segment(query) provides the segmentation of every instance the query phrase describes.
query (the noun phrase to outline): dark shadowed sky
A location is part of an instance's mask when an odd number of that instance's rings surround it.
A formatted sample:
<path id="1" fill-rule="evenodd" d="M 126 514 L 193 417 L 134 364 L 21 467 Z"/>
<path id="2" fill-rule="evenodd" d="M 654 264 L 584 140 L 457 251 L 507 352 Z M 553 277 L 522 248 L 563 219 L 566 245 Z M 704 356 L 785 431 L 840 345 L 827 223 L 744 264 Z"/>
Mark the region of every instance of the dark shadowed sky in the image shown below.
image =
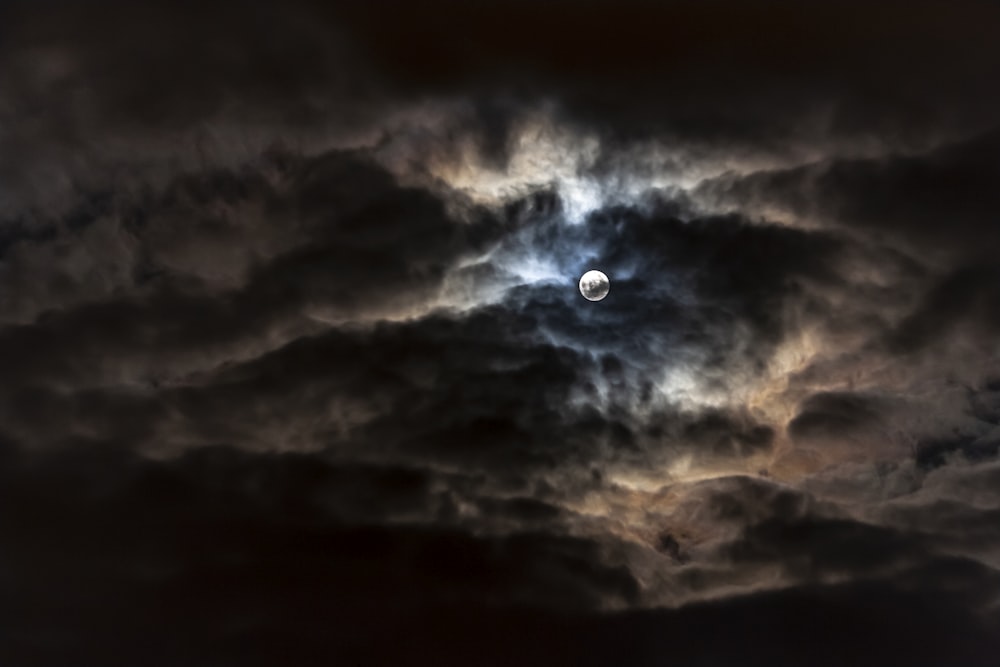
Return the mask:
<path id="1" fill-rule="evenodd" d="M 0 1 L 0 664 L 5 667 L 433 665 L 989 666 L 1000 653 L 1000 4 L 983 0 L 875 2 L 441 0 L 361 3 Z M 608 298 L 590 303 L 576 289 L 581 273 L 597 268 L 612 280 Z"/>

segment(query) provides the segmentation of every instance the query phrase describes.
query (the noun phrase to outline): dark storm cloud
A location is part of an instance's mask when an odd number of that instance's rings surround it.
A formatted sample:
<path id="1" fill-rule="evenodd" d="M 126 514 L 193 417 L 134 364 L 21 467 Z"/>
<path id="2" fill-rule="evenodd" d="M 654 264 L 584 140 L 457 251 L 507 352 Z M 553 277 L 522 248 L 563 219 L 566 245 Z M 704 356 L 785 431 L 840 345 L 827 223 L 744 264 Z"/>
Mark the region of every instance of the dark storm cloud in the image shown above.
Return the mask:
<path id="1" fill-rule="evenodd" d="M 873 397 L 844 393 L 824 393 L 811 396 L 800 407 L 800 412 L 788 425 L 789 434 L 795 440 L 813 440 L 854 438 L 882 427 L 881 416 L 887 412 L 885 402 Z"/>
<path id="2" fill-rule="evenodd" d="M 95 382 L 116 359 L 138 364 L 131 372 L 156 376 L 169 371 L 148 353 L 155 348 L 166 366 L 195 349 L 231 346 L 260 333 L 295 324 L 302 328 L 303 315 L 356 316 L 359 312 L 401 309 L 421 301 L 439 285 L 445 270 L 461 256 L 479 252 L 499 230 L 497 222 L 484 214 L 478 222 L 464 224 L 451 220 L 440 201 L 424 191 L 401 188 L 383 171 L 357 156 L 335 153 L 282 165 L 264 164 L 277 170 L 278 183 L 267 181 L 255 167 L 240 173 L 214 173 L 182 178 L 156 200 L 124 201 L 115 214 L 74 225 L 62 223 L 50 241 L 23 240 L 8 247 L 1 270 L 9 289 L 4 318 L 29 321 L 3 330 L 8 380 L 83 375 Z M 121 255 L 101 257 L 103 236 L 121 240 Z M 83 252 L 85 261 L 51 262 L 73 251 L 74 244 L 91 246 Z M 109 274 L 104 283 L 89 293 L 94 270 Z"/>
<path id="3" fill-rule="evenodd" d="M 854 135 L 884 131 L 915 141 L 914 133 L 944 124 L 992 122 L 990 111 L 1000 100 L 986 92 L 999 63 L 988 28 L 982 27 L 997 19 L 996 8 L 985 3 L 882 5 L 846 2 L 794 8 L 786 3 L 684 2 L 648 3 L 551 2 L 522 13 L 519 3 L 486 1 L 473 3 L 443 2 L 432 13 L 401 2 L 390 11 L 353 8 L 341 13 L 360 52 L 391 83 L 408 93 L 506 94 L 553 97 L 564 105 L 569 116 L 623 138 L 657 135 L 711 142 L 772 144 L 819 131 Z"/>
<path id="4" fill-rule="evenodd" d="M 202 120 L 213 118 L 236 99 L 246 104 L 241 110 L 248 115 L 277 116 L 300 124 L 328 111 L 310 107 L 304 92 L 328 86 L 339 92 L 349 83 L 363 85 L 363 63 L 346 64 L 342 36 L 332 22 L 318 27 L 304 5 L 288 9 L 257 3 L 238 12 L 235 3 L 214 5 L 108 2 L 88 7 L 69 2 L 47 2 L 43 12 L 27 4 L 5 3 L 5 69 L 12 75 L 10 88 L 5 93 L 17 101 L 19 93 L 46 102 L 77 103 L 77 107 L 42 107 L 41 121 L 67 120 L 63 138 L 85 140 L 73 135 L 82 120 L 119 130 L 188 127 Z M 359 106 L 341 107 L 350 115 L 364 112 Z"/>
<path id="5" fill-rule="evenodd" d="M 515 205 L 504 220 L 481 210 L 462 221 L 452 218 L 436 195 L 399 185 L 361 155 L 337 152 L 306 158 L 276 151 L 243 168 L 181 175 L 158 195 L 107 201 L 60 222 L 50 239 L 22 239 L 7 249 L 5 271 L 17 297 L 7 317 L 28 320 L 0 331 L 5 359 L 6 429 L 34 447 L 108 441 L 164 452 L 197 445 L 232 445 L 263 450 L 338 447 L 344 456 L 409 461 L 419 457 L 491 471 L 502 485 L 525 488 L 534 471 L 590 465 L 596 460 L 643 461 L 665 441 L 707 460 L 767 452 L 775 430 L 742 410 L 717 409 L 701 414 L 660 406 L 646 419 L 636 420 L 630 409 L 649 404 L 662 368 L 696 366 L 722 390 L 735 367 L 757 368 L 783 336 L 784 323 L 775 309 L 796 277 L 836 282 L 829 265 L 840 251 L 836 239 L 748 223 L 736 217 L 680 221 L 668 205 L 649 213 L 627 208 L 607 210 L 576 229 L 560 224 L 556 208 L 543 206 L 539 217 L 522 221 Z M 525 284 L 500 303 L 465 314 L 442 313 L 406 322 L 325 331 L 307 316 L 361 318 L 411 307 L 433 294 L 452 264 L 522 231 L 542 251 L 582 245 L 595 247 L 597 260 L 613 268 L 636 262 L 641 279 L 616 282 L 616 298 L 601 312 L 585 310 L 573 290 Z M 57 264 L 47 260 L 91 238 L 122 238 L 120 254 Z M 655 285 L 685 285 L 696 297 L 684 304 Z M 608 412 L 569 404 L 598 400 L 603 385 L 610 389 Z M 108 267 L 112 283 L 90 291 L 94 267 Z M 766 271 L 740 256 L 739 248 L 753 248 L 768 259 Z M 752 343 L 735 348 L 747 329 Z"/>
<path id="6" fill-rule="evenodd" d="M 997 228 L 992 219 L 1000 203 L 992 185 L 1000 171 L 1000 133 L 992 130 L 958 142 L 949 142 L 926 151 L 904 155 L 898 154 L 862 159 L 833 159 L 793 169 L 759 173 L 735 181 L 726 177 L 702 184 L 701 189 L 708 195 L 732 196 L 737 201 L 776 205 L 808 220 L 833 222 L 872 236 L 872 240 L 895 244 L 902 250 L 922 255 L 931 252 L 944 253 L 946 259 L 978 259 L 997 243 Z"/>
<path id="7" fill-rule="evenodd" d="M 997 308 L 1000 303 L 1000 270 L 994 263 L 986 264 L 965 264 L 939 279 L 924 296 L 918 307 L 889 334 L 887 344 L 890 350 L 903 354 L 934 346 L 939 342 L 953 336 L 965 335 L 987 346 L 1000 332 L 1000 319 Z"/>
<path id="8" fill-rule="evenodd" d="M 456 662 L 464 664 L 990 664 L 997 652 L 997 332 L 997 174 L 995 5 L 977 2 L 792 6 L 768 2 L 445 2 L 328 4 L 5 3 L 0 11 L 0 568 L 0 663 L 41 665 Z M 596 266 L 612 276 L 612 294 L 598 305 L 582 300 L 575 277 Z M 524 131 L 534 123 L 567 131 L 559 142 Z M 580 209 L 567 177 L 598 200 Z M 683 193 L 680 184 L 733 169 Z M 630 178 L 663 186 L 632 194 Z"/>
<path id="9" fill-rule="evenodd" d="M 924 490 L 917 502 L 896 502 L 884 508 L 883 517 L 901 529 L 919 536 L 925 543 L 934 542 L 948 548 L 989 558 L 996 552 L 998 537 L 993 527 L 997 518 L 997 511 L 992 500 L 998 473 L 995 455 L 997 438 L 994 438 L 993 456 L 985 463 L 974 456 L 964 457 L 965 452 L 955 449 L 948 452 L 936 452 L 948 456 L 948 464 L 943 464 L 946 459 L 943 455 L 933 467 L 921 466 L 916 468 L 916 477 Z"/>
<path id="10" fill-rule="evenodd" d="M 6 180 L 30 189 L 55 190 L 52 181 L 96 179 L 94 172 L 114 174 L 114 160 L 137 161 L 114 148 L 122 140 L 148 151 L 166 141 L 204 157 L 222 150 L 211 137 L 236 125 L 230 139 L 244 156 L 273 140 L 276 127 L 292 142 L 305 141 L 304 128 L 331 128 L 341 133 L 371 129 L 396 108 L 432 98 L 463 101 L 474 120 L 465 125 L 488 155 L 503 159 L 510 122 L 537 102 L 552 101 L 563 119 L 600 132 L 614 143 L 653 138 L 682 145 L 712 145 L 745 157 L 755 148 L 781 154 L 843 138 L 918 145 L 992 124 L 1000 99 L 990 92 L 1000 64 L 988 26 L 998 20 L 996 7 L 983 2 L 889 4 L 839 2 L 801 8 L 775 2 L 566 3 L 448 2 L 427 9 L 398 1 L 367 7 L 357 3 L 218 4 L 214 5 L 104 2 L 94 6 L 52 1 L 42 13 L 26 2 L 7 4 L 2 49 L 6 86 L 1 108 L 12 130 L 3 134 L 5 153 L 17 157 L 20 169 L 5 169 Z M 10 198 L 28 196 L 11 187 Z"/>
<path id="11" fill-rule="evenodd" d="M 980 597 L 974 590 L 975 583 L 996 581 L 996 569 L 978 559 L 995 548 L 995 536 L 983 523 L 992 512 L 975 511 L 968 503 L 972 495 L 927 505 L 904 501 L 888 507 L 878 523 L 864 521 L 846 514 L 838 504 L 818 500 L 808 493 L 745 476 L 699 483 L 680 509 L 663 519 L 674 522 L 675 531 L 689 512 L 698 518 L 695 534 L 682 527 L 677 551 L 687 554 L 688 565 L 678 573 L 677 581 L 694 590 L 708 590 L 741 582 L 739 572 L 758 570 L 781 580 L 789 590 L 827 584 L 829 592 L 850 590 L 853 584 L 829 583 L 859 581 L 902 592 L 921 585 L 962 588 L 978 602 L 968 601 L 968 611 L 976 618 L 974 624 L 985 628 L 994 621 L 992 607 L 996 596 L 989 592 Z M 958 477 L 983 482 L 993 474 L 967 467 Z M 939 489 L 955 482 L 924 479 L 922 483 Z M 714 527 L 715 537 L 704 534 Z M 750 577 L 750 581 L 759 581 L 759 575 Z"/>
<path id="12" fill-rule="evenodd" d="M 992 184 L 1000 174 L 995 130 L 972 138 L 915 154 L 853 160 L 834 159 L 789 170 L 758 173 L 742 179 L 722 178 L 702 184 L 699 189 L 707 196 L 786 212 L 798 219 L 848 233 L 877 260 L 882 279 L 871 285 L 872 269 L 844 267 L 843 278 L 860 283 L 855 306 L 902 310 L 900 317 L 871 317 L 866 325 L 871 346 L 891 355 L 949 357 L 957 341 L 988 356 L 997 330 L 998 278 L 991 252 L 999 241 L 994 217 L 999 204 Z"/>
<path id="13" fill-rule="evenodd" d="M 478 538 L 445 521 L 426 523 L 442 505 L 441 492 L 433 492 L 434 475 L 422 470 L 333 464 L 308 456 L 251 456 L 224 449 L 207 449 L 169 463 L 146 463 L 117 450 L 85 450 L 27 462 L 6 447 L 2 499 L 10 510 L 0 521 L 8 548 L 2 557 L 5 590 L 3 658 L 6 663 L 61 664 L 75 654 L 97 665 L 135 659 L 144 641 L 168 628 L 178 643 L 148 660 L 157 665 L 201 656 L 225 665 L 247 659 L 262 660 L 297 635 L 307 642 L 291 653 L 306 655 L 320 648 L 307 637 L 334 634 L 330 660 L 366 648 L 378 633 L 398 631 L 397 623 L 418 621 L 414 608 L 489 610 L 493 600 L 522 605 L 577 609 L 598 606 L 609 595 L 628 600 L 636 596 L 636 584 L 625 570 L 597 564 L 598 546 L 588 540 L 537 532 Z M 539 512 L 533 505 L 511 502 L 508 508 L 493 502 L 490 510 L 519 518 Z M 352 639 L 345 629 L 360 621 L 370 629 Z M 384 523 L 416 516 L 425 522 Z M 429 623 L 422 631 L 439 632 Z"/>
<path id="14" fill-rule="evenodd" d="M 1000 172 L 1000 134 L 995 130 L 958 143 L 949 144 L 924 154 L 875 160 L 835 162 L 820 171 L 816 187 L 822 198 L 816 203 L 818 210 L 830 209 L 836 218 L 846 224 L 885 230 L 899 236 L 909 236 L 917 243 L 942 245 L 946 248 L 956 247 L 968 252 L 972 243 L 991 245 L 997 241 L 997 230 L 990 220 L 1000 202 L 991 184 Z"/>
<path id="15" fill-rule="evenodd" d="M 780 591 L 692 605 L 682 609 L 591 615 L 585 610 L 610 595 L 629 600 L 637 586 L 623 569 L 595 566 L 596 546 L 584 540 L 533 532 L 494 537 L 474 537 L 439 519 L 437 525 L 379 523 L 438 511 L 446 505 L 431 473 L 415 469 L 334 464 L 312 455 L 257 456 L 224 449 L 207 449 L 168 463 L 152 463 L 112 449 L 28 460 L 5 445 L 2 490 L 6 511 L 0 521 L 10 546 L 2 555 L 5 588 L 3 657 L 9 663 L 60 664 L 85 654 L 95 665 L 137 660 L 156 665 L 196 658 L 223 665 L 292 657 L 303 665 L 343 659 L 394 660 L 420 647 L 448 665 L 469 659 L 499 665 L 513 655 L 510 636 L 517 635 L 517 659 L 539 664 L 557 655 L 576 664 L 658 664 L 666 652 L 676 660 L 720 660 L 745 651 L 750 664 L 795 664 L 804 659 L 830 665 L 880 654 L 897 663 L 934 666 L 955 658 L 969 665 L 988 664 L 997 646 L 984 611 L 993 601 L 997 573 L 963 559 L 927 557 L 923 540 L 852 522 L 811 518 L 801 501 L 757 483 L 740 482 L 750 495 L 719 488 L 718 500 L 746 498 L 743 512 L 717 506 L 716 516 L 751 524 L 728 552 L 741 563 L 781 561 L 808 580 L 824 573 L 865 572 L 864 580 L 834 584 L 807 583 Z M 150 655 L 148 645 L 168 631 L 174 641 Z M 522 503 L 493 511 L 540 515 Z M 718 628 L 727 628 L 727 647 L 718 646 Z M 917 563 L 897 573 L 891 566 L 917 558 Z M 821 656 L 813 653 L 817 640 L 831 645 Z M 890 577 L 874 576 L 890 567 Z"/>
<path id="16" fill-rule="evenodd" d="M 822 290 L 844 291 L 849 286 L 841 265 L 858 250 L 851 240 L 835 233 L 803 231 L 776 225 L 756 223 L 739 215 L 706 216 L 684 211 L 670 202 L 653 200 L 648 205 L 611 207 L 594 212 L 582 225 L 567 225 L 545 208 L 546 214 L 524 224 L 524 228 L 502 240 L 499 248 L 546 254 L 569 276 L 577 276 L 591 266 L 602 266 L 613 278 L 613 295 L 598 309 L 582 308 L 573 290 L 561 283 L 528 286 L 513 292 L 508 303 L 537 318 L 540 327 L 558 341 L 612 352 L 623 363 L 641 364 L 649 371 L 696 363 L 702 379 L 728 383 L 736 372 L 762 373 L 776 345 L 821 307 Z"/>
<path id="17" fill-rule="evenodd" d="M 839 285 L 843 279 L 836 272 L 835 264 L 844 250 L 844 242 L 832 235 L 802 232 L 778 226 L 753 224 L 741 216 L 680 218 L 667 214 L 644 215 L 627 209 L 599 213 L 589 229 L 596 238 L 609 237 L 615 239 L 599 259 L 613 266 L 637 262 L 636 274 L 647 283 L 638 287 L 641 293 L 655 293 L 660 276 L 672 272 L 674 280 L 667 282 L 692 291 L 696 303 L 717 310 L 706 319 L 718 318 L 720 328 L 739 322 L 750 327 L 758 343 L 776 342 L 782 338 L 784 324 L 780 304 L 797 297 L 802 283 L 811 282 Z"/>

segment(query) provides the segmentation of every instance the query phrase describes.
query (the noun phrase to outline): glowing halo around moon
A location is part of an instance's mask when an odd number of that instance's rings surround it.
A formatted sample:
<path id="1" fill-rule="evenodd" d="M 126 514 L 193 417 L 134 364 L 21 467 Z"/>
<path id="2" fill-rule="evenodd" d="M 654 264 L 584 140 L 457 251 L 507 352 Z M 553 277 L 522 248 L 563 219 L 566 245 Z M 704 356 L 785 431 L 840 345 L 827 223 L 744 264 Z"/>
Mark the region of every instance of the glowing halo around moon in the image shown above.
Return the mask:
<path id="1" fill-rule="evenodd" d="M 589 270 L 581 276 L 579 283 L 579 290 L 583 297 L 590 301 L 601 301 L 608 295 L 610 288 L 610 282 L 606 274 L 598 270 Z"/>

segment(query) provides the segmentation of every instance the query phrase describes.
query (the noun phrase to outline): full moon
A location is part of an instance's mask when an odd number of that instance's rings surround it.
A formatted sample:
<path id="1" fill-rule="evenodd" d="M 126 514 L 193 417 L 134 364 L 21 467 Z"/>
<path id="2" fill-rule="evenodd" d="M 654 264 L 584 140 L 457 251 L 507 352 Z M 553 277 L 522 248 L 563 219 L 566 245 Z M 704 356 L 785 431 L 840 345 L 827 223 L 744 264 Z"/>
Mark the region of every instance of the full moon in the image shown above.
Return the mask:
<path id="1" fill-rule="evenodd" d="M 589 270 L 581 276 L 579 283 L 579 288 L 583 297 L 591 301 L 599 301 L 603 299 L 608 295 L 610 288 L 610 282 L 607 276 L 602 272 L 598 270 Z"/>

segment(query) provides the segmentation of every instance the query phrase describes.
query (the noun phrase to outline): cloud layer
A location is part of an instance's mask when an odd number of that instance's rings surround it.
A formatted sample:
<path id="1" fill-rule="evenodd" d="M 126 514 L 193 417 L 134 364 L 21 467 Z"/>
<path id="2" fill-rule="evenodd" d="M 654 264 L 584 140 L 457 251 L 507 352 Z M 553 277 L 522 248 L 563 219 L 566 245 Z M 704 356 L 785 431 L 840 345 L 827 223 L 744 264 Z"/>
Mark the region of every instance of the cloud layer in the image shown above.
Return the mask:
<path id="1" fill-rule="evenodd" d="M 0 254 L 0 662 L 7 664 L 373 664 L 411 659 L 450 664 L 823 664 L 988 665 L 999 648 L 1000 280 L 996 266 L 998 51 L 993 3 L 833 3 L 796 10 L 777 3 L 501 3 L 343 5 L 5 4 L 0 13 Z M 598 304 L 582 299 L 575 283 L 591 267 L 611 276 L 611 294 Z"/>

